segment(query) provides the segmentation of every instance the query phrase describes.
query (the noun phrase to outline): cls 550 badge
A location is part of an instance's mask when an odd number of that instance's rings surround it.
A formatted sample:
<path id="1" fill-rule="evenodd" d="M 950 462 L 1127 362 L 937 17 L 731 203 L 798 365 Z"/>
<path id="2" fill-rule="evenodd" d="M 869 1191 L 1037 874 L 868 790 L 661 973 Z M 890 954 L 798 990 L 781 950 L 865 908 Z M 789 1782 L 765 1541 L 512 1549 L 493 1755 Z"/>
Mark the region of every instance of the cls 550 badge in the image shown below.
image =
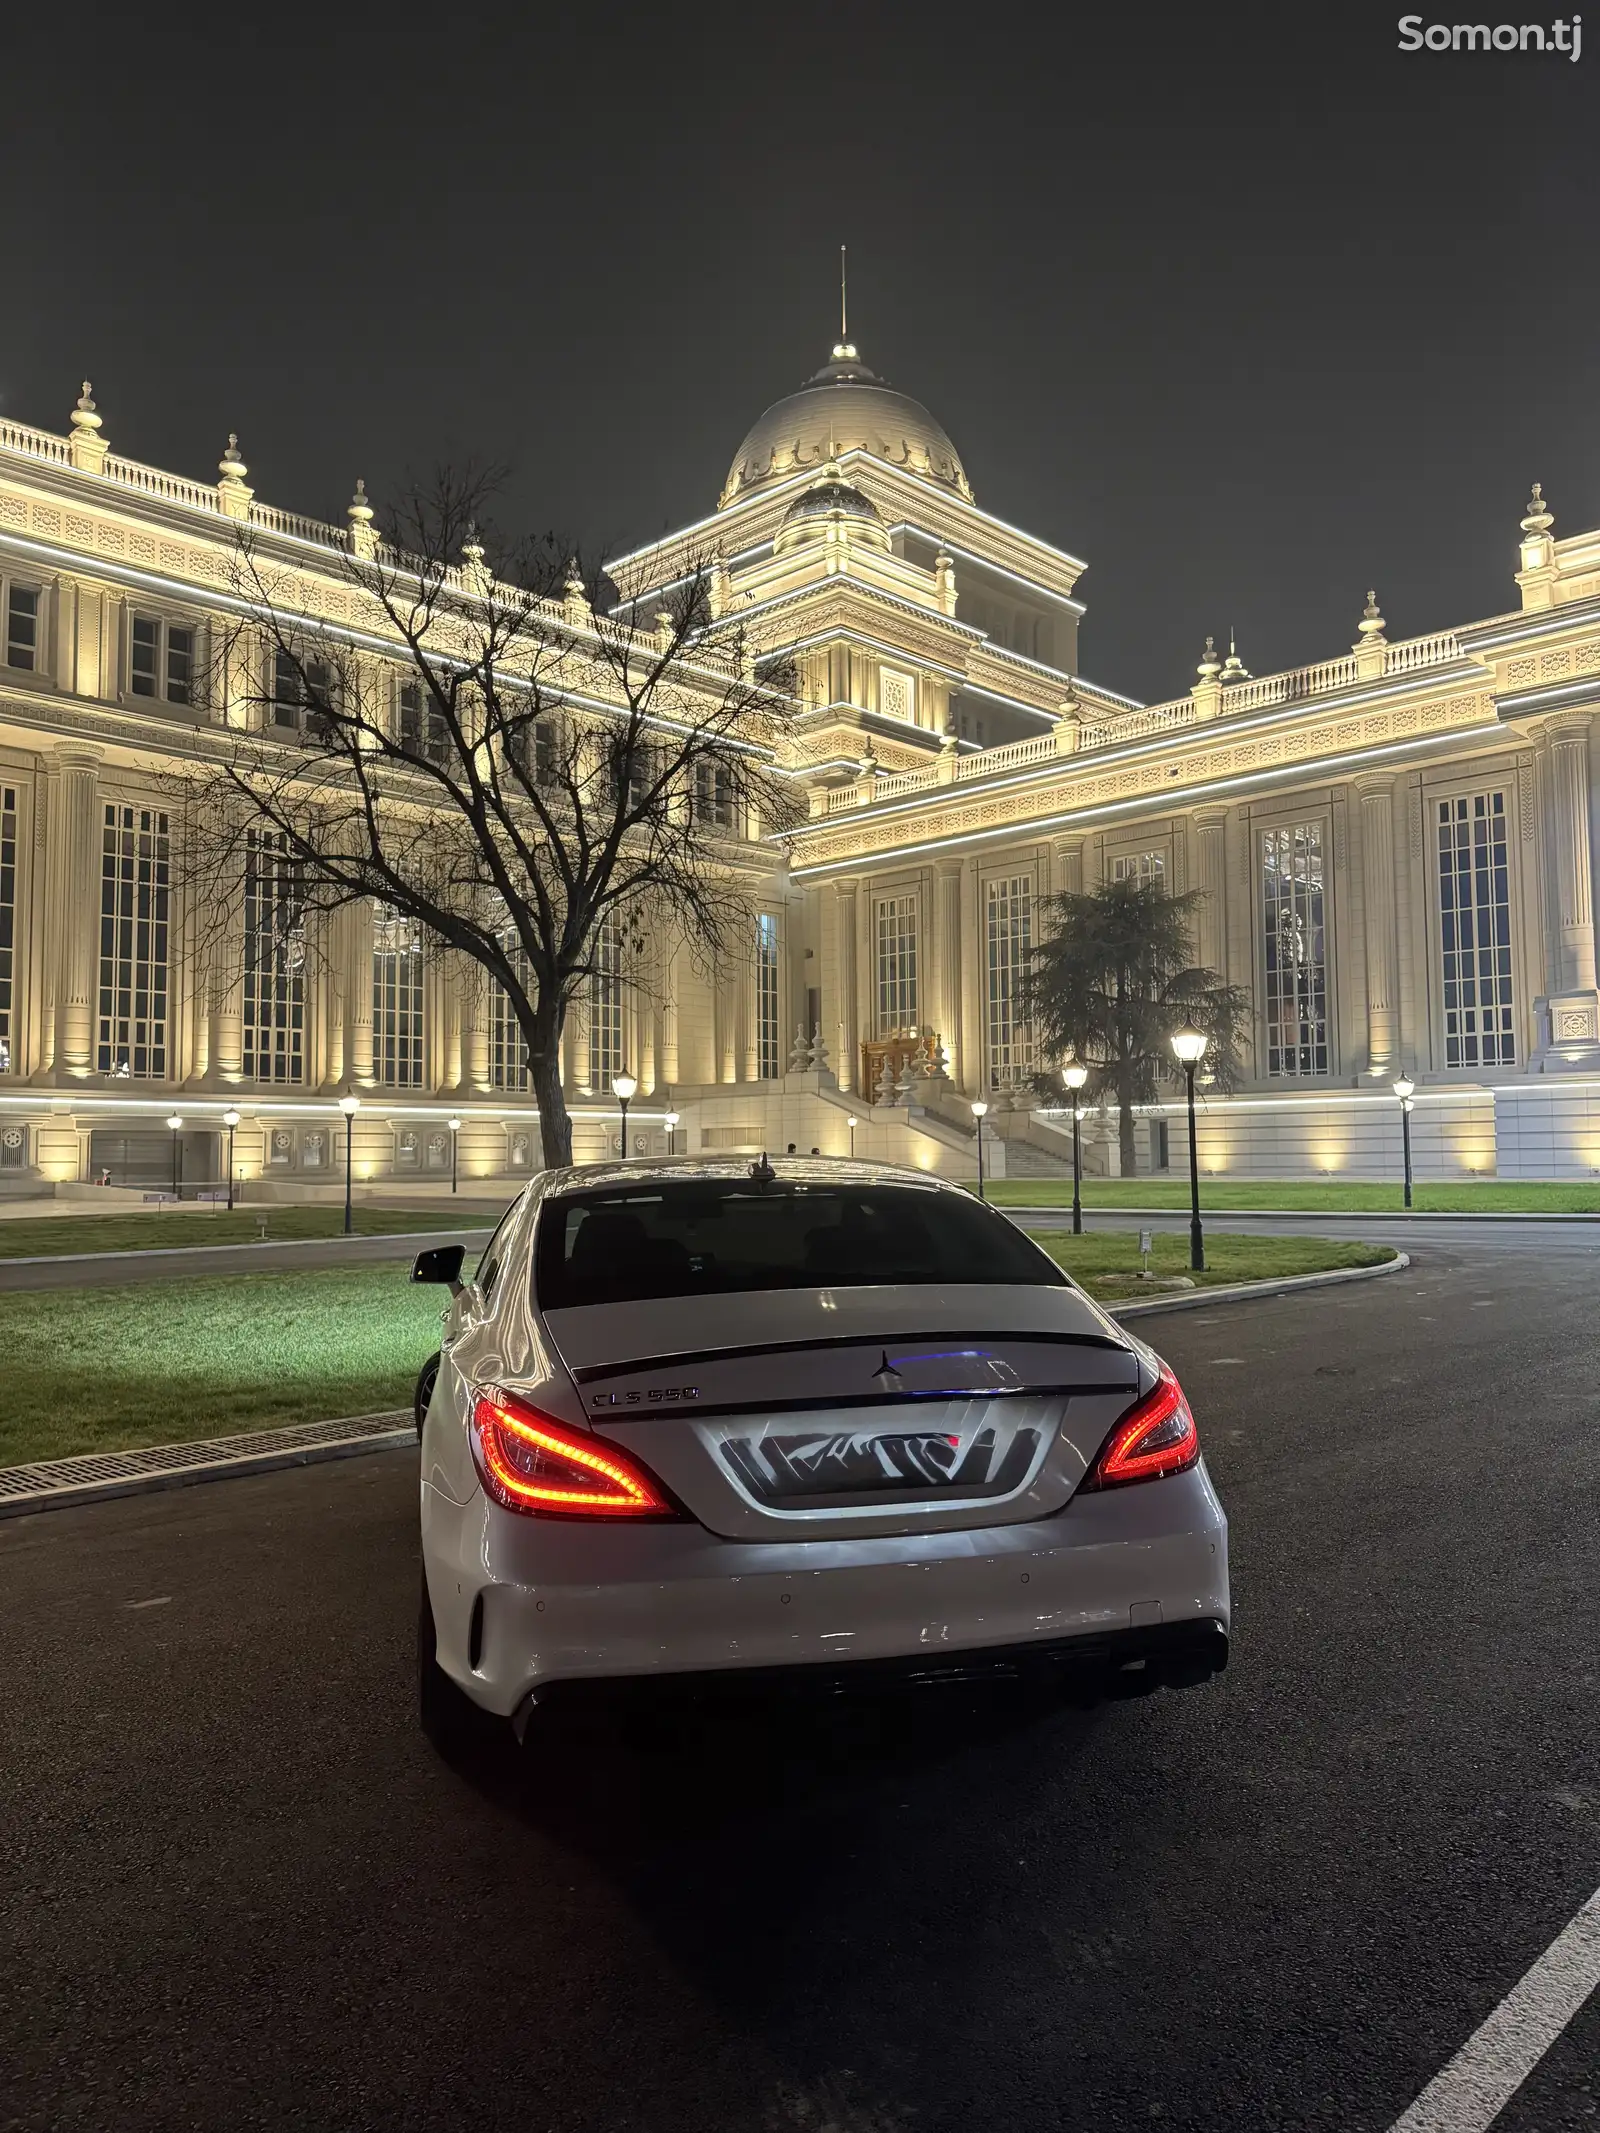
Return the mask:
<path id="1" fill-rule="evenodd" d="M 605 1410 L 617 1408 L 671 1404 L 697 1400 L 700 1395 L 698 1386 L 681 1385 L 591 1395 L 593 1408 Z"/>

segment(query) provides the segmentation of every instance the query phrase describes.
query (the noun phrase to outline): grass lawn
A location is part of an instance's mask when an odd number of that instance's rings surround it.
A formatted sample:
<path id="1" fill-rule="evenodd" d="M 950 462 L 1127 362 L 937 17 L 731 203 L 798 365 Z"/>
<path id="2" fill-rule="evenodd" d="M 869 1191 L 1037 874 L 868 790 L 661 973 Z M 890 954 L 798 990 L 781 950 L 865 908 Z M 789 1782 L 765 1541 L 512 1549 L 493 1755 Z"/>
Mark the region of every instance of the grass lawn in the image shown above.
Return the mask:
<path id="1" fill-rule="evenodd" d="M 194 1439 L 262 1427 L 408 1407 L 420 1364 L 437 1344 L 442 1299 L 438 1290 L 413 1288 L 399 1264 L 197 1279 L 193 1282 L 0 1294 L 0 1464 Z M 1216 1284 L 1369 1264 L 1394 1256 L 1387 1248 L 1306 1238 L 1218 1237 L 1208 1240 L 1205 1283 Z M 1139 1295 L 1137 1236 L 1050 1232 L 1038 1237 L 1045 1249 L 1098 1297 L 1109 1300 Z M 1158 1234 L 1153 1262 L 1160 1273 L 1187 1272 L 1187 1237 Z"/>
<path id="2" fill-rule="evenodd" d="M 343 1233 L 343 1206 L 259 1206 L 228 1212 L 225 1208 L 212 1212 L 185 1209 L 0 1220 L 0 1259 L 77 1253 L 150 1250 L 187 1246 L 260 1242 L 264 1217 L 268 1242 L 328 1237 Z M 402 1210 L 356 1206 L 353 1229 L 358 1236 L 493 1227 L 500 1208 L 479 1203 L 454 1210 Z"/>
<path id="3" fill-rule="evenodd" d="M 1238 1236 L 1217 1234 L 1205 1239 L 1206 1270 L 1192 1277 L 1199 1286 L 1216 1286 L 1378 1264 L 1397 1256 L 1390 1247 L 1323 1239 Z M 1133 1301 L 1149 1287 L 1138 1278 L 1140 1262 L 1137 1233 L 1031 1231 L 1038 1243 L 1100 1301 Z M 1151 1267 L 1158 1275 L 1189 1275 L 1189 1240 L 1187 1234 L 1155 1233 Z"/>
<path id="4" fill-rule="evenodd" d="M 1403 1198 L 1401 1183 L 1248 1180 L 1240 1182 L 1201 1177 L 1200 1188 L 1202 1210 L 1300 1209 L 1319 1212 L 1402 1212 Z M 1438 1213 L 1600 1213 L 1600 1179 L 1591 1184 L 1489 1181 L 1478 1183 L 1418 1183 L 1413 1190 L 1415 1211 Z M 1187 1176 L 1084 1180 L 1082 1194 L 1084 1207 L 1188 1210 L 1190 1200 Z M 995 1204 L 1012 1207 L 1071 1207 L 1071 1180 L 1023 1178 L 991 1181 L 987 1194 Z"/>
<path id="5" fill-rule="evenodd" d="M 420 1365 L 438 1343 L 442 1292 L 409 1285 L 406 1266 L 396 1264 L 107 1287 L 0 1294 L 0 1465 L 83 1452 L 175 1442 L 267 1426 L 408 1407 Z"/>

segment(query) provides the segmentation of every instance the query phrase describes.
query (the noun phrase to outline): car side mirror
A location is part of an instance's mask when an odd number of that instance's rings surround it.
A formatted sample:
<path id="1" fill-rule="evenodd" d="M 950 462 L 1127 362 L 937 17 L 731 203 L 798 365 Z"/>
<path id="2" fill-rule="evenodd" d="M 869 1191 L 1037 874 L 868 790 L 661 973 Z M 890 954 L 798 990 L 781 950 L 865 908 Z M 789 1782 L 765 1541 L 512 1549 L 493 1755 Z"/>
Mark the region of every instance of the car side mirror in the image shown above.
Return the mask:
<path id="1" fill-rule="evenodd" d="M 460 1279 L 466 1250 L 462 1245 L 450 1245 L 424 1250 L 418 1254 L 413 1263 L 410 1278 L 413 1283 L 439 1284 L 448 1286 L 453 1294 L 458 1294 L 463 1286 Z"/>

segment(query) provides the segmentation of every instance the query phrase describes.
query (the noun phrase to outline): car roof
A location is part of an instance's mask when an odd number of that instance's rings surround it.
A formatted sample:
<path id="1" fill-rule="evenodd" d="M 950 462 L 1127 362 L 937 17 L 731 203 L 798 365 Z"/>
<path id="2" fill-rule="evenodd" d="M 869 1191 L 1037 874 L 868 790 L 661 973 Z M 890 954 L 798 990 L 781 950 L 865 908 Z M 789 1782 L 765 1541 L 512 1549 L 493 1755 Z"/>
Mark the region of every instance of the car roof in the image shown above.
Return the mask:
<path id="1" fill-rule="evenodd" d="M 713 1156 L 691 1156 L 603 1163 L 552 1169 L 544 1174 L 541 1197 L 549 1198 L 628 1185 L 695 1181 L 748 1182 L 761 1158 L 745 1154 Z M 958 1183 L 922 1170 L 844 1157 L 806 1157 L 768 1154 L 766 1158 L 775 1181 L 810 1184 L 884 1184 L 947 1192 L 965 1190 Z"/>

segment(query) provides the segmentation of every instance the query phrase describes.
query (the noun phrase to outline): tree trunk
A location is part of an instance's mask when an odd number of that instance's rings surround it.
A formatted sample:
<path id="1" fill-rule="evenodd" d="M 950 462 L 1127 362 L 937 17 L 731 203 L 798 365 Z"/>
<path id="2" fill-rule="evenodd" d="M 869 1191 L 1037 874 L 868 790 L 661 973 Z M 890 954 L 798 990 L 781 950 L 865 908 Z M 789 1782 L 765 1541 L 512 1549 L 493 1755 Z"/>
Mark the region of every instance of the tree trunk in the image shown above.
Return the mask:
<path id="1" fill-rule="evenodd" d="M 572 1161 L 572 1128 L 560 1076 L 560 1023 L 540 1015 L 528 1037 L 529 1072 L 538 1106 L 543 1166 L 547 1168 L 568 1167 Z"/>
<path id="2" fill-rule="evenodd" d="M 1137 1162 L 1135 1135 L 1135 1121 L 1131 1094 L 1124 1088 L 1118 1088 L 1120 1170 L 1124 1177 L 1136 1176 Z"/>

